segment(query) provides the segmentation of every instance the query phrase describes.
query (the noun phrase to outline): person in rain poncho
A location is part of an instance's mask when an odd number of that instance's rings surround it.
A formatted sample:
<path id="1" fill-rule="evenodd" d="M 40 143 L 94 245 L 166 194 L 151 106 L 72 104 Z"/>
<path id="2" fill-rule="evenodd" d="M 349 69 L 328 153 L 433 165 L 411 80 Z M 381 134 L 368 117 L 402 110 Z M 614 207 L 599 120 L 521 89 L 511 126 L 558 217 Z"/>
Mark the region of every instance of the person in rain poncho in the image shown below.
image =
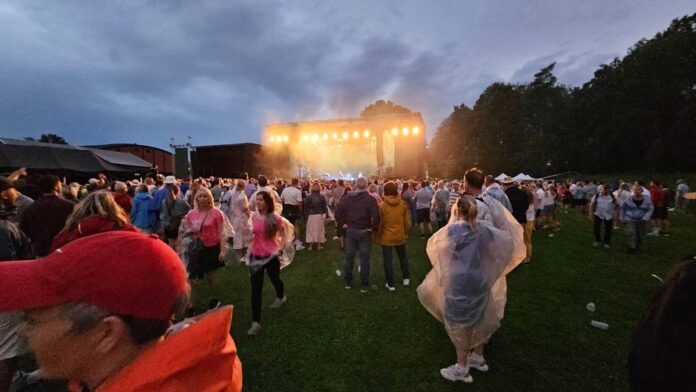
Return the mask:
<path id="1" fill-rule="evenodd" d="M 197 283 L 205 278 L 209 284 L 213 297 L 209 301 L 209 309 L 217 308 L 221 306 L 219 286 L 216 271 L 225 265 L 228 245 L 228 238 L 235 234 L 225 214 L 218 208 L 214 206 L 214 199 L 210 189 L 202 188 L 195 193 L 194 208 L 190 210 L 182 220 L 179 229 L 179 249 L 182 254 L 182 259 L 187 267 L 191 283 Z M 194 251 L 190 243 L 196 239 L 200 241 L 201 247 Z"/>
<path id="2" fill-rule="evenodd" d="M 450 223 L 434 235 L 428 242 L 427 253 L 434 267 L 418 289 L 419 298 L 426 309 L 444 324 L 457 352 L 457 363 L 440 371 L 444 378 L 455 381 L 471 382 L 470 367 L 485 372 L 489 369 L 483 356 L 484 345 L 500 325 L 507 297 L 505 275 L 517 266 L 526 257 L 521 227 L 507 210 L 497 200 L 465 194 L 453 206 Z"/>
<path id="3" fill-rule="evenodd" d="M 279 308 L 287 299 L 284 289 L 284 284 L 280 277 L 280 269 L 288 265 L 294 256 L 293 238 L 294 240 L 293 226 L 288 220 L 275 213 L 276 205 L 270 193 L 266 191 L 259 191 L 256 195 L 256 204 L 257 210 L 252 217 L 252 227 L 253 239 L 250 249 L 249 263 L 252 292 L 251 298 L 252 312 L 252 325 L 246 334 L 255 335 L 261 330 L 261 306 L 264 277 L 264 270 L 267 272 L 276 292 L 276 298 L 270 308 Z"/>

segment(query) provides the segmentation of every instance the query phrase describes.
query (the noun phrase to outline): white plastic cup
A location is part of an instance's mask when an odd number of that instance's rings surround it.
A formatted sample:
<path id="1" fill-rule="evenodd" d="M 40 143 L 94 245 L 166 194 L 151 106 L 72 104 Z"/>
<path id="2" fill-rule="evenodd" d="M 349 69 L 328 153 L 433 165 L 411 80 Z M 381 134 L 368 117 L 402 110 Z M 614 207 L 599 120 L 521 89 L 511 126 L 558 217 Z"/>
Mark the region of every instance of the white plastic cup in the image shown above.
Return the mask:
<path id="1" fill-rule="evenodd" d="M 336 269 L 336 271 L 335 272 L 338 277 L 341 277 L 342 274 L 340 269 Z"/>
<path id="2" fill-rule="evenodd" d="M 596 311 L 596 307 L 594 303 L 591 302 L 586 305 L 586 309 L 590 312 L 594 312 Z"/>
<path id="3" fill-rule="evenodd" d="M 609 326 L 607 323 L 592 320 L 591 323 L 592 326 L 596 328 L 604 330 L 608 330 Z"/>

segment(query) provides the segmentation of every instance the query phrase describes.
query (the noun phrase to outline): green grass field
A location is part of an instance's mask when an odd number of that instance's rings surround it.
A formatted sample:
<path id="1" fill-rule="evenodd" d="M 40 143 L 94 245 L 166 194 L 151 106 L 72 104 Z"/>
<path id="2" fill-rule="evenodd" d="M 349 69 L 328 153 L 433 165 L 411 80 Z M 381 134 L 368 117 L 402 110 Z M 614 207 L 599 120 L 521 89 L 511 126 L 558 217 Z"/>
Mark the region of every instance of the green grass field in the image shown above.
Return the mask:
<path id="1" fill-rule="evenodd" d="M 442 325 L 425 311 L 417 299 L 416 288 L 431 267 L 424 253 L 426 241 L 413 234 L 408 244 L 412 285 L 406 288 L 398 284 L 396 292 L 386 291 L 380 248 L 374 244 L 372 251 L 371 283 L 376 287 L 367 294 L 345 289 L 335 270 L 342 267 L 343 255 L 334 240 L 321 252 L 299 252 L 293 264 L 281 272 L 289 300 L 281 309 L 269 309 L 275 293 L 268 278 L 265 282 L 262 330 L 255 338 L 245 336 L 251 321 L 250 288 L 247 267 L 234 263 L 220 273 L 224 302 L 235 306 L 232 331 L 243 365 L 245 391 L 593 391 L 627 391 L 627 352 L 636 323 L 661 283 L 650 274 L 664 276 L 681 256 L 696 253 L 696 219 L 693 215 L 671 214 L 672 237 L 646 237 L 642 253 L 626 256 L 623 232 L 615 231 L 612 249 L 593 248 L 592 223 L 584 214 L 559 214 L 564 229 L 549 238 L 550 231 L 539 231 L 534 234 L 534 255 L 531 265 L 519 267 L 508 275 L 508 301 L 505 317 L 485 354 L 491 370 L 484 374 L 473 371 L 474 384 L 453 383 L 440 378 L 439 369 L 455 362 L 455 354 Z M 208 288 L 203 283 L 194 289 L 200 305 L 208 300 Z M 606 321 L 610 326 L 607 331 L 591 328 L 590 320 Z M 591 314 L 584 308 L 588 302 L 596 303 L 597 311 Z M 400 283 L 400 272 L 395 261 L 395 277 Z M 329 226 L 327 237 L 333 236 L 333 226 Z"/>

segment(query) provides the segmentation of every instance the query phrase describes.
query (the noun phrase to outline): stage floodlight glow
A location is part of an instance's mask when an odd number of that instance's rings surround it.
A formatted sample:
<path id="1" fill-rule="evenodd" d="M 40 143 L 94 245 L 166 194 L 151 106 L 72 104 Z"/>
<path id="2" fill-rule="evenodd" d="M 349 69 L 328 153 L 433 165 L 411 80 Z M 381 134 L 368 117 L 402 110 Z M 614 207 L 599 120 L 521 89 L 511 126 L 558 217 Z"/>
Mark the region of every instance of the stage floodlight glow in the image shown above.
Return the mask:
<path id="1" fill-rule="evenodd" d="M 326 134 L 323 134 L 323 138 L 324 140 L 328 140 L 328 134 L 324 133 Z"/>
<path id="2" fill-rule="evenodd" d="M 392 135 L 394 136 L 398 136 L 399 131 L 398 130 L 397 128 L 393 128 L 392 131 Z"/>
<path id="3" fill-rule="evenodd" d="M 334 132 L 332 136 L 333 139 L 337 139 L 338 138 L 338 134 Z"/>
<path id="4" fill-rule="evenodd" d="M 413 127 L 412 131 L 414 135 L 418 135 L 419 133 L 419 128 L 417 127 Z"/>
<path id="5" fill-rule="evenodd" d="M 354 131 L 353 133 L 353 137 L 356 138 L 360 137 L 359 136 L 359 132 L 358 131 Z"/>
<path id="6" fill-rule="evenodd" d="M 409 135 L 409 129 L 406 127 L 405 126 L 402 130 L 403 135 L 405 136 Z"/>
<path id="7" fill-rule="evenodd" d="M 318 134 L 314 134 L 312 137 L 313 142 L 314 141 L 318 141 L 319 140 L 319 136 Z"/>
<path id="8" fill-rule="evenodd" d="M 289 137 L 286 135 L 284 137 L 283 135 L 283 140 L 286 144 L 287 143 L 289 142 Z"/>
<path id="9" fill-rule="evenodd" d="M 348 139 L 349 135 L 348 132 L 344 132 L 342 133 L 343 139 Z"/>
<path id="10" fill-rule="evenodd" d="M 370 132 L 369 130 L 365 130 L 364 133 L 364 137 L 367 138 L 370 136 Z"/>
<path id="11" fill-rule="evenodd" d="M 273 137 L 272 135 L 270 138 L 270 143 L 274 143 L 275 139 L 274 135 Z"/>
<path id="12" fill-rule="evenodd" d="M 309 140 L 309 136 L 305 134 L 302 136 L 302 138 L 304 141 L 308 141 Z"/>

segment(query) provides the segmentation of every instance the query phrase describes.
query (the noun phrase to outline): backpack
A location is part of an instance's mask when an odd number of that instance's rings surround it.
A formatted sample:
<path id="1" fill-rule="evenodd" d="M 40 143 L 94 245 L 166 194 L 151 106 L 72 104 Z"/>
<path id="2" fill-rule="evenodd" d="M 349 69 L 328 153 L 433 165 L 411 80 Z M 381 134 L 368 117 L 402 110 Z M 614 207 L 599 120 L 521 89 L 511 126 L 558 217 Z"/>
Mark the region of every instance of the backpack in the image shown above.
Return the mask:
<path id="1" fill-rule="evenodd" d="M 597 205 L 596 201 L 600 194 L 598 193 L 593 197 L 592 202 L 593 207 L 593 211 L 596 211 Z M 618 205 L 616 198 L 613 193 L 614 192 L 609 192 L 609 194 L 612 200 L 612 202 L 615 206 L 619 206 Z"/>

